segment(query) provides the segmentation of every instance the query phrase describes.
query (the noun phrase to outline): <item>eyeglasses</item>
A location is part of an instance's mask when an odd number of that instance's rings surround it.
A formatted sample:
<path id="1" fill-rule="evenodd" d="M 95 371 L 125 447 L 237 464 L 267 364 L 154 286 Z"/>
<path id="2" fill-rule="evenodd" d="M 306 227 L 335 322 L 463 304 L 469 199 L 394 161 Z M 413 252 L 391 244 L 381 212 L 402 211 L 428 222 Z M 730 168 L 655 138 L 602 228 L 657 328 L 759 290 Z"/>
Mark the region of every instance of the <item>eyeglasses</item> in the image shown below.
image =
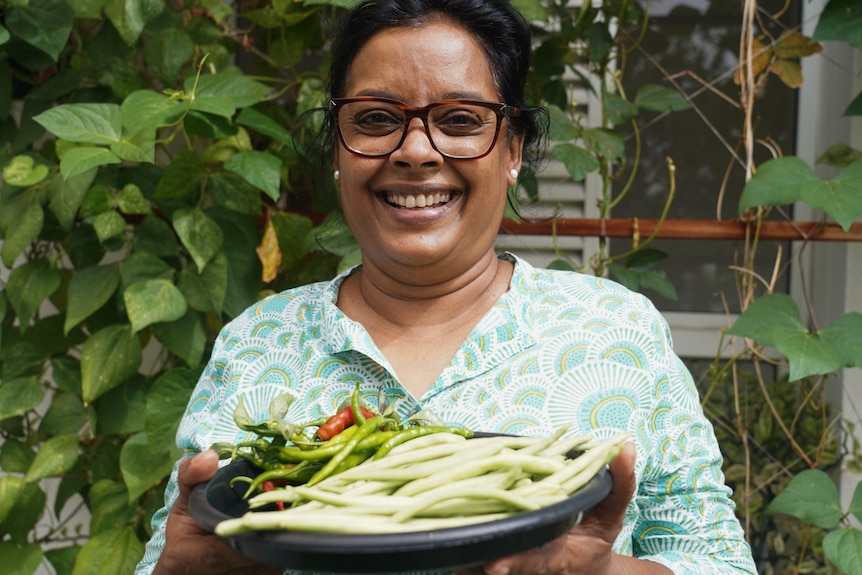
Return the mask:
<path id="1" fill-rule="evenodd" d="M 379 157 L 389 155 L 402 145 L 406 137 L 407 127 L 413 118 L 420 118 L 432 147 L 443 156 L 454 159 L 475 159 L 483 157 L 490 153 L 494 146 L 504 117 L 518 117 L 521 112 L 519 108 L 500 103 L 468 100 L 453 100 L 436 102 L 423 107 L 411 107 L 399 101 L 374 97 L 332 98 L 330 108 L 342 144 L 352 153 L 367 157 Z"/>

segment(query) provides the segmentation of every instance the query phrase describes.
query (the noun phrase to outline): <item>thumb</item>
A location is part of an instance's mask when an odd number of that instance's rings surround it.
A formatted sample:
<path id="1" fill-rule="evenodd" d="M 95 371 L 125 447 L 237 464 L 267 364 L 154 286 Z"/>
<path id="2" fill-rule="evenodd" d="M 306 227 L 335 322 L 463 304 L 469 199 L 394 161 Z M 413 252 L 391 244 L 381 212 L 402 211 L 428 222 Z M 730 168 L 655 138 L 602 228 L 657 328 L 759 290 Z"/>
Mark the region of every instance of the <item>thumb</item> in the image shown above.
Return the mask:
<path id="1" fill-rule="evenodd" d="M 635 492 L 637 485 L 634 469 L 636 457 L 636 448 L 633 442 L 629 441 L 624 444 L 619 455 L 607 465 L 613 481 L 613 486 L 609 494 L 599 505 L 602 515 L 608 517 L 617 517 L 621 520 L 631 499 Z"/>
<path id="2" fill-rule="evenodd" d="M 194 487 L 209 480 L 214 476 L 218 469 L 218 463 L 219 459 L 217 453 L 213 450 L 209 449 L 193 456 L 185 458 L 180 464 L 178 470 L 178 482 L 179 494 L 174 506 L 179 508 L 178 510 L 186 511 L 187 503 L 190 494 Z"/>

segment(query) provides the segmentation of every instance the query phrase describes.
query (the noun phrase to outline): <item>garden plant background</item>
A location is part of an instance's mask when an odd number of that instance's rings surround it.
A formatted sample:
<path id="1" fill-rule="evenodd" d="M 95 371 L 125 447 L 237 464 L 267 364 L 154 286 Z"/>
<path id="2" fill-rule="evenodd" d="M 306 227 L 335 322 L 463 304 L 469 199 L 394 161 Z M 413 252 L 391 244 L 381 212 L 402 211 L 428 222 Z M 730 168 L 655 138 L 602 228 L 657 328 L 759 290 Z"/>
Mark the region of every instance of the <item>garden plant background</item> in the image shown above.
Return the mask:
<path id="1" fill-rule="evenodd" d="M 179 418 L 219 328 L 248 305 L 272 291 L 328 277 L 359 260 L 355 245 L 340 223 L 332 197 L 309 192 L 329 185 L 327 167 L 305 148 L 317 125 L 328 63 L 327 32 L 321 21 L 352 4 L 351 0 L 295 2 L 291 0 L 0 0 L 0 470 L 0 563 L 10 575 L 111 573 L 130 575 L 150 534 L 149 517 L 162 504 L 163 485 L 178 454 L 172 442 Z M 789 296 L 773 292 L 775 280 L 753 273 L 759 223 L 797 201 L 807 204 L 847 231 L 862 212 L 862 153 L 841 142 L 823 153 L 822 162 L 836 167 L 836 176 L 825 180 L 799 158 L 783 154 L 756 163 L 755 93 L 761 82 L 800 83 L 799 60 L 818 53 L 821 42 L 844 42 L 862 51 L 862 4 L 854 0 L 830 0 L 811 39 L 794 30 L 777 30 L 755 0 L 745 0 L 737 82 L 743 143 L 736 167 L 747 174 L 738 215 L 753 231 L 737 263 L 741 314 L 721 339 L 735 354 L 718 353 L 703 381 L 705 409 L 714 419 L 727 457 L 726 470 L 762 573 L 862 573 L 862 533 L 850 520 L 862 520 L 862 487 L 846 509 L 841 506 L 833 474 L 860 459 L 852 429 L 859 421 L 828 407 L 826 389 L 843 367 L 862 367 L 862 315 L 853 311 L 822 327 Z M 597 172 L 603 181 L 602 217 L 626 194 L 637 194 L 637 134 L 643 113 L 673 113 L 692 104 L 672 83 L 640 86 L 633 95 L 621 89 L 627 55 L 636 50 L 650 7 L 634 0 L 614 0 L 568 7 L 554 1 L 518 0 L 514 3 L 536 24 L 540 46 L 531 81 L 533 100 L 551 106 L 551 152 L 575 181 Z M 611 255 L 603 244 L 583 271 L 609 275 L 634 288 L 674 293 L 659 267 L 665 255 L 651 248 L 649 236 L 633 243 L 630 253 Z M 602 125 L 586 125 L 565 83 L 567 73 L 587 75 L 602 103 Z M 525 174 L 520 191 L 527 198 L 537 196 L 535 175 Z M 862 95 L 837 114 L 862 116 Z M 783 377 L 767 380 L 760 367 L 779 364 Z M 668 163 L 668 203 L 674 198 L 675 165 Z M 556 266 L 574 266 L 562 256 Z"/>

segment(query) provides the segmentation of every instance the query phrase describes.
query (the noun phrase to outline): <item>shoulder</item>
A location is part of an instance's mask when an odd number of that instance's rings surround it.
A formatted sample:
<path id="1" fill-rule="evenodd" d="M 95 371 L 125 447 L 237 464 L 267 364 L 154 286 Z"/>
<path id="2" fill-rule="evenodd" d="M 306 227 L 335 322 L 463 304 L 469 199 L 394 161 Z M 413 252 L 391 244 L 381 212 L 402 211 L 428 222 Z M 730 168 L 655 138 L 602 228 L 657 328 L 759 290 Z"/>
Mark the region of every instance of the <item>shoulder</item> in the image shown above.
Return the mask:
<path id="1" fill-rule="evenodd" d="M 598 309 L 612 311 L 659 314 L 654 305 L 645 295 L 632 291 L 614 280 L 573 271 L 538 268 L 515 256 L 510 256 L 515 263 L 516 269 L 513 279 L 513 288 L 537 305 L 557 306 L 564 302 L 570 302 L 586 309 Z"/>
<path id="2" fill-rule="evenodd" d="M 292 324 L 310 325 L 319 323 L 325 315 L 327 310 L 335 306 L 342 275 L 332 280 L 308 284 L 268 295 L 249 306 L 241 313 L 225 325 L 219 339 L 243 337 L 256 333 L 267 325 L 275 325 L 284 326 Z"/>

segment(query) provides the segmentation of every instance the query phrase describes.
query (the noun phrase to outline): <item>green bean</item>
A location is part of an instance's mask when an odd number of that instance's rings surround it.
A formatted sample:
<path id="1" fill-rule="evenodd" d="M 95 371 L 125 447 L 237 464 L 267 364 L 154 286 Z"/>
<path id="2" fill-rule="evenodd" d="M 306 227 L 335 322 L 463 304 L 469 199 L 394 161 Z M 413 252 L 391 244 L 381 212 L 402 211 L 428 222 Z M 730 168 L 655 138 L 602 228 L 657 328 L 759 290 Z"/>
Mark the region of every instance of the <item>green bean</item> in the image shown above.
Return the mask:
<path id="1" fill-rule="evenodd" d="M 565 465 L 559 461 L 530 455 L 521 455 L 517 452 L 503 453 L 469 462 L 456 469 L 445 469 L 408 483 L 394 493 L 398 495 L 414 495 L 434 486 L 439 485 L 459 479 L 484 474 L 490 471 L 515 467 L 519 467 L 524 471 L 531 474 L 549 475 L 562 469 Z"/>
<path id="2" fill-rule="evenodd" d="M 402 523 L 408 519 L 420 514 L 437 503 L 448 501 L 457 501 L 462 499 L 495 500 L 505 504 L 511 510 L 535 510 L 539 508 L 538 504 L 534 501 L 515 493 L 500 489 L 486 488 L 473 488 L 465 489 L 457 484 L 431 495 L 424 495 L 418 498 L 412 505 L 404 507 L 392 516 L 392 520 L 397 523 Z"/>
<path id="3" fill-rule="evenodd" d="M 391 438 L 380 446 L 374 456 L 374 460 L 379 460 L 391 452 L 391 450 L 398 446 L 423 436 L 441 433 L 447 433 L 457 435 L 461 435 L 467 438 L 472 437 L 472 432 L 463 428 L 451 426 L 418 426 L 398 432 Z"/>

